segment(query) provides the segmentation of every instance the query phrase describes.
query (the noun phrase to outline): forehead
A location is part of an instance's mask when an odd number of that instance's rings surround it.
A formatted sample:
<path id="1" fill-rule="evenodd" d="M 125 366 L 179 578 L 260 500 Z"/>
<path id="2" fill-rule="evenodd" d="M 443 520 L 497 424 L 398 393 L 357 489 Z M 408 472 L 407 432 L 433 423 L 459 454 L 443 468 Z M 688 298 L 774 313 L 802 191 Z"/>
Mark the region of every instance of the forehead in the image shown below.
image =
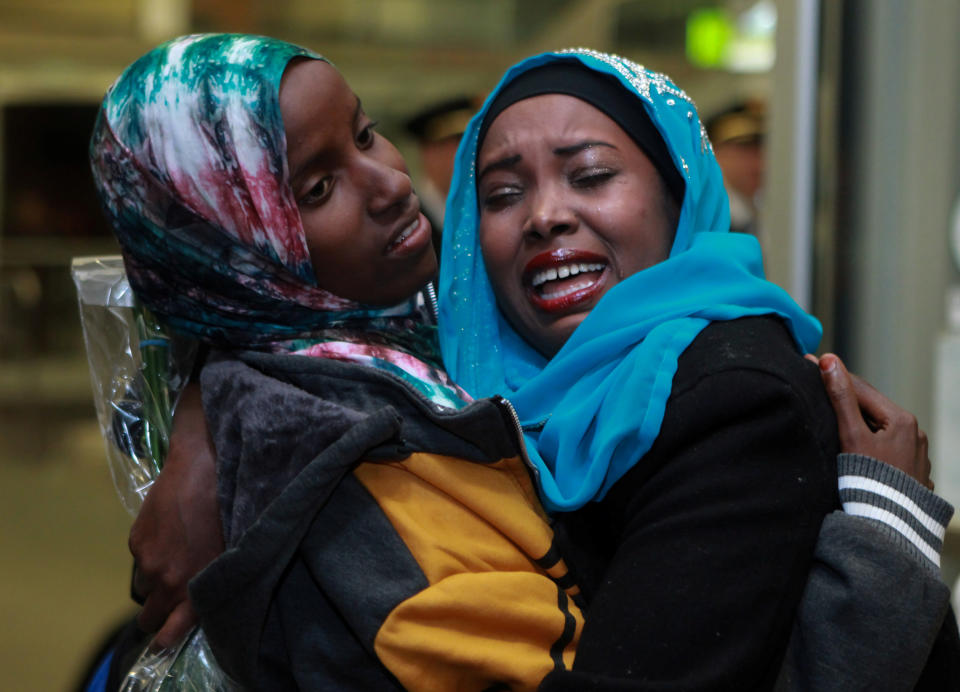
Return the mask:
<path id="1" fill-rule="evenodd" d="M 356 98 L 343 78 L 335 68 L 325 61 L 313 59 L 295 59 L 289 64 L 284 72 L 280 88 L 279 103 L 284 125 L 288 135 L 346 116 L 351 118 L 356 106 Z"/>
<path id="2" fill-rule="evenodd" d="M 616 122 L 599 109 L 579 98 L 564 94 L 544 94 L 518 101 L 502 111 L 492 122 L 478 154 L 478 159 L 493 155 L 507 148 L 527 143 L 542 143 L 548 146 L 559 146 L 572 143 L 572 139 L 600 138 L 613 144 L 633 142 Z"/>

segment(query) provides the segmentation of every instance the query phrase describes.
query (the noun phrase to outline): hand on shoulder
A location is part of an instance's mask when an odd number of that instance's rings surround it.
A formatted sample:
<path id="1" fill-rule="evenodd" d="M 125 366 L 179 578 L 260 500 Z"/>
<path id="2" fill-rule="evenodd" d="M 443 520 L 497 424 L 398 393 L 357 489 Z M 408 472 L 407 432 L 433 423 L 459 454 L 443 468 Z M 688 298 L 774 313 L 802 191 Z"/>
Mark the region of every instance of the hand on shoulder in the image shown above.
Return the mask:
<path id="1" fill-rule="evenodd" d="M 818 363 L 823 381 L 837 417 L 842 452 L 861 454 L 875 458 L 903 471 L 931 490 L 935 487 L 930 477 L 931 465 L 928 455 L 928 441 L 925 432 L 920 429 L 916 417 L 890 400 L 861 378 L 848 372 L 840 358 L 833 354 L 825 354 L 818 359 L 812 356 L 807 357 Z"/>

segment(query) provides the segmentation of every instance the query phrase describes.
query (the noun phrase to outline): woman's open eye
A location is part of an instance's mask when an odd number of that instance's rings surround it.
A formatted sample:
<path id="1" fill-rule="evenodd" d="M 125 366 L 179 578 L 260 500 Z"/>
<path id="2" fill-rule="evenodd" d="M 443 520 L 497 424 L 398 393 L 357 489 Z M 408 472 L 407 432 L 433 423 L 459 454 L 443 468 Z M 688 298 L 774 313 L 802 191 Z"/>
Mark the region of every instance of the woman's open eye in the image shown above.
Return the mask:
<path id="1" fill-rule="evenodd" d="M 574 188 L 588 189 L 599 186 L 611 179 L 617 174 L 617 170 L 607 167 L 592 167 L 588 168 L 575 170 L 569 177 L 570 183 Z"/>
<path id="2" fill-rule="evenodd" d="M 325 201 L 329 195 L 333 185 L 333 180 L 330 176 L 322 178 L 318 181 L 300 198 L 299 203 L 309 205 L 317 205 Z"/>
<path id="3" fill-rule="evenodd" d="M 375 137 L 375 130 L 377 123 L 373 121 L 371 121 L 362 128 L 358 133 L 356 139 L 357 146 L 362 149 L 365 149 L 373 144 Z"/>

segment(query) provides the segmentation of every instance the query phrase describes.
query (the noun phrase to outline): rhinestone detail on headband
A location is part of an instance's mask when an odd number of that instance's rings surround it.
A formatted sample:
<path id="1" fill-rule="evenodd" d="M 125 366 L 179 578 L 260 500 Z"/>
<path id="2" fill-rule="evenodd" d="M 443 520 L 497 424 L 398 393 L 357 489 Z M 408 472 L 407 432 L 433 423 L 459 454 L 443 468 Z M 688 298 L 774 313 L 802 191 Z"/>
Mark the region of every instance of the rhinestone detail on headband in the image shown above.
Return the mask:
<path id="1" fill-rule="evenodd" d="M 652 102 L 651 93 L 651 87 L 655 87 L 658 94 L 675 96 L 693 105 L 692 99 L 681 89 L 670 82 L 666 75 L 650 70 L 627 58 L 586 48 L 578 47 L 560 50 L 557 54 L 580 54 L 590 56 L 611 66 L 630 82 L 633 87 L 647 100 Z"/>
<path id="2" fill-rule="evenodd" d="M 607 64 L 612 67 L 626 79 L 643 98 L 652 104 L 651 88 L 655 88 L 658 94 L 662 96 L 670 95 L 678 98 L 695 107 L 693 100 L 681 89 L 672 83 L 666 75 L 650 70 L 627 58 L 582 47 L 575 47 L 557 51 L 558 54 L 577 54 L 589 56 Z M 713 147 L 702 123 L 700 123 L 700 137 L 701 153 L 713 152 Z M 673 106 L 677 103 L 672 97 L 666 100 L 667 105 Z M 693 119 L 693 111 L 688 111 L 687 119 Z"/>

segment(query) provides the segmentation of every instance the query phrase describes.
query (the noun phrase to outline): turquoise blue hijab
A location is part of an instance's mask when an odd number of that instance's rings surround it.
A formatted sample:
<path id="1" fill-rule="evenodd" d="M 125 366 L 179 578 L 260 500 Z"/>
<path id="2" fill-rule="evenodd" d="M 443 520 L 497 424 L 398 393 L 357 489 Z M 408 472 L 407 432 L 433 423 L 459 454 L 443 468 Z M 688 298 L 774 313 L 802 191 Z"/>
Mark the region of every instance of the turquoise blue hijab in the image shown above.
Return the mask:
<path id="1" fill-rule="evenodd" d="M 779 315 L 789 328 L 800 352 L 814 351 L 822 335 L 818 321 L 804 312 L 783 290 L 764 279 L 760 247 L 754 237 L 729 233 L 730 217 L 721 172 L 691 99 L 667 78 L 620 57 L 582 48 L 531 57 L 510 68 L 468 127 L 458 151 L 446 213 L 440 280 L 440 340 L 445 365 L 452 378 L 474 396 L 504 395 L 513 403 L 525 433 L 528 454 L 537 471 L 542 500 L 550 511 L 569 511 L 604 497 L 614 483 L 642 459 L 658 437 L 679 356 L 711 321 L 766 314 Z M 548 360 L 520 337 L 498 309 L 484 265 L 478 235 L 479 215 L 475 175 L 478 133 L 486 111 L 501 90 L 524 71 L 558 60 L 577 60 L 596 72 L 615 76 L 653 120 L 686 184 L 674 243 L 668 259 L 631 276 L 610 289 L 555 356 Z"/>

